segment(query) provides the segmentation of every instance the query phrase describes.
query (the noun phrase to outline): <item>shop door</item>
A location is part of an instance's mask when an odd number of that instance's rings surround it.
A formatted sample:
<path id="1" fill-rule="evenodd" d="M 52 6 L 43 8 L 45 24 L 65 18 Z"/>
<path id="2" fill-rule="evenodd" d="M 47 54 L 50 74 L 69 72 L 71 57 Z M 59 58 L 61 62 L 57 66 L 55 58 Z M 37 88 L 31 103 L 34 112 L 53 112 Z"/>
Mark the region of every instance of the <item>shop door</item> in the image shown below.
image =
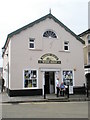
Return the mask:
<path id="1" fill-rule="evenodd" d="M 55 92 L 55 77 L 54 72 L 45 72 L 45 80 L 46 90 L 46 94 L 56 93 Z"/>
<path id="2" fill-rule="evenodd" d="M 49 85 L 49 72 L 45 72 L 45 82 L 46 90 L 46 94 L 49 94 L 50 92 L 49 88 L 50 90 Z"/>

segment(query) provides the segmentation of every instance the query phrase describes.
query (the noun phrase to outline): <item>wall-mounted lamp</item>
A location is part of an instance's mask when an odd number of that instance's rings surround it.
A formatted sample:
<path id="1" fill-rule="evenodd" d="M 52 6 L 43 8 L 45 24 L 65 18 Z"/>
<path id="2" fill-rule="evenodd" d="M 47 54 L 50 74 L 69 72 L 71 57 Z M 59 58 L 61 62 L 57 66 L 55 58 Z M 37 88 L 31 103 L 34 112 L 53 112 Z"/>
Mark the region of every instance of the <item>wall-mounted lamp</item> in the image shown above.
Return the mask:
<path id="1" fill-rule="evenodd" d="M 76 71 L 76 68 L 74 68 L 74 71 Z"/>

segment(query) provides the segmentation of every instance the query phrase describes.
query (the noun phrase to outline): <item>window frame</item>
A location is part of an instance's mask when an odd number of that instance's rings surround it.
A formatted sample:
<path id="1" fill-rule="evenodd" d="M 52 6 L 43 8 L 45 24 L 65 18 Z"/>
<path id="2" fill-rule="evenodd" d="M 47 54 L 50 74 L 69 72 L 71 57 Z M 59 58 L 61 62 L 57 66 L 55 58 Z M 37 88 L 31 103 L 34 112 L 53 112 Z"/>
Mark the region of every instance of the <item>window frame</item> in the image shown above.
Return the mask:
<path id="1" fill-rule="evenodd" d="M 43 38 L 49 38 L 50 39 L 50 38 L 57 39 L 59 37 L 57 36 L 56 32 L 50 29 L 47 30 L 43 34 L 42 36 L 43 36 Z M 51 34 L 51 36 L 49 36 L 51 31 L 53 34 Z M 46 36 L 43 35 L 46 33 Z M 54 35 L 53 37 L 52 35 Z M 56 36 L 55 38 L 54 36 Z M 47 34 L 47 33 L 49 33 Z M 49 35 L 48 34 L 49 34 Z"/>
<path id="2" fill-rule="evenodd" d="M 64 77 L 63 72 L 68 72 L 72 71 L 72 77 L 73 85 L 70 86 L 75 86 L 74 79 L 74 70 L 72 69 L 63 69 L 61 73 L 62 73 L 62 82 L 64 82 Z M 69 83 L 69 85 L 70 85 L 70 84 Z"/>
<path id="3" fill-rule="evenodd" d="M 35 49 L 35 38 L 29 38 L 29 46 L 28 44 L 29 49 Z M 33 44 L 34 47 L 30 47 L 30 44 Z M 31 40 L 33 41 L 30 41 Z"/>
<path id="4" fill-rule="evenodd" d="M 64 41 L 63 45 L 64 44 L 63 47 L 64 51 L 70 51 L 69 43 L 70 45 L 69 41 L 65 41 Z M 66 50 L 65 47 L 69 48 Z M 67 43 L 66 45 L 65 42 Z"/>
<path id="5" fill-rule="evenodd" d="M 37 69 L 24 69 L 23 72 L 23 89 L 37 89 L 38 87 L 38 71 Z M 33 87 L 25 87 L 25 71 L 36 71 L 36 73 L 37 77 L 33 79 L 36 79 L 36 84 L 37 86 L 35 87 L 31 86 Z"/>

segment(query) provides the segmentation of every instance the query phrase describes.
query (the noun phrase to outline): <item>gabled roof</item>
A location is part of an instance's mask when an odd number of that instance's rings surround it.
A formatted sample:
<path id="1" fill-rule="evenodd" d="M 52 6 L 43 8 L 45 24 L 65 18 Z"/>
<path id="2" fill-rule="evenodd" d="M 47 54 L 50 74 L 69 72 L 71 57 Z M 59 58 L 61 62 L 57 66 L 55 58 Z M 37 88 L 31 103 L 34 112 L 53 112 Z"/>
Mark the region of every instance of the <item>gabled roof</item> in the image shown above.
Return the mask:
<path id="1" fill-rule="evenodd" d="M 87 30 L 78 35 L 80 37 L 84 36 L 85 35 L 90 33 L 90 29 Z"/>
<path id="2" fill-rule="evenodd" d="M 8 34 L 4 47 L 1 49 L 6 49 L 6 47 L 8 43 L 10 38 L 17 34 L 18 34 L 22 31 L 30 27 L 31 27 L 36 24 L 48 18 L 51 19 L 52 19 L 62 27 L 72 35 L 79 41 L 83 44 L 85 44 L 85 42 L 78 36 L 67 27 L 55 17 L 50 13 L 44 16 L 39 19 L 38 19 L 33 22 L 29 24 L 24 26 L 25 27 L 20 28 L 13 32 L 9 34 Z"/>

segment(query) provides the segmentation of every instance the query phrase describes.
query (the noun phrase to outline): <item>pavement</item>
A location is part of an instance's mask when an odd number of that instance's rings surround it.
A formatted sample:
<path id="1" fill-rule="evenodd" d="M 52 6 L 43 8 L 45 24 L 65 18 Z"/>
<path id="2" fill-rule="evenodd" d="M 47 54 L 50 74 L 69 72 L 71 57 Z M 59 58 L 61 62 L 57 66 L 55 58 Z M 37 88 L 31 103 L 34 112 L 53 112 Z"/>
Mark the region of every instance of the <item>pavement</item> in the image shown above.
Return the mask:
<path id="1" fill-rule="evenodd" d="M 17 103 L 32 102 L 65 102 L 80 101 L 90 101 L 90 97 L 86 98 L 88 97 L 85 95 L 69 95 L 69 98 L 66 97 L 68 96 L 61 97 L 63 96 L 56 97 L 56 95 L 54 94 L 48 94 L 46 95 L 46 99 L 44 99 L 44 96 L 25 96 L 13 97 L 9 97 L 7 93 L 5 92 L 1 93 L 0 94 L 0 102 L 3 103 Z"/>

